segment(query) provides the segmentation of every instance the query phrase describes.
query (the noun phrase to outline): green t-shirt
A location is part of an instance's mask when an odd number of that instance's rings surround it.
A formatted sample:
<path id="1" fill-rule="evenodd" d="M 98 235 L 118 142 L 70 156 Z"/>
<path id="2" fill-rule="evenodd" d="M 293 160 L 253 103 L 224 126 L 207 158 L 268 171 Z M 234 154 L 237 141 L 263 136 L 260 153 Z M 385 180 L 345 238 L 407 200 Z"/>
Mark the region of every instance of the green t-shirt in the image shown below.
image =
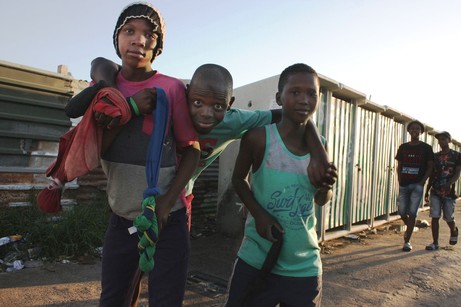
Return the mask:
<path id="1" fill-rule="evenodd" d="M 258 110 L 252 111 L 237 109 L 230 109 L 226 113 L 223 121 L 219 124 L 208 134 L 203 134 L 199 135 L 199 139 L 201 150 L 201 154 L 199 163 L 186 187 L 186 196 L 192 193 L 194 183 L 202 171 L 212 163 L 224 150 L 232 141 L 240 139 L 245 132 L 250 129 L 256 127 L 261 127 L 271 123 L 272 119 L 272 112 L 269 110 Z"/>

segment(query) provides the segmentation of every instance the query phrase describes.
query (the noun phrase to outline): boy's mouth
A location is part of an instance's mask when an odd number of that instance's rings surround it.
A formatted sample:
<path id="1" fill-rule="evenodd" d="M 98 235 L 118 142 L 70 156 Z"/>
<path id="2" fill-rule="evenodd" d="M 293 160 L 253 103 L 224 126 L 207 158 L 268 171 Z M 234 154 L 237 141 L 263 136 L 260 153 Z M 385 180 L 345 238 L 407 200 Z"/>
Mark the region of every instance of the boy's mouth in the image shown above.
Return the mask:
<path id="1" fill-rule="evenodd" d="M 206 128 L 210 128 L 214 126 L 215 124 L 215 122 L 198 122 L 196 123 L 199 127 Z"/>
<path id="2" fill-rule="evenodd" d="M 194 124 L 195 130 L 202 134 L 206 134 L 210 132 L 216 125 L 216 123 L 214 122 L 199 122 L 195 121 Z"/>
<path id="3" fill-rule="evenodd" d="M 138 50 L 129 50 L 127 51 L 127 55 L 128 55 L 132 57 L 140 58 L 144 58 L 145 56 L 145 55 L 142 51 Z"/>
<path id="4" fill-rule="evenodd" d="M 308 115 L 310 111 L 309 109 L 298 109 L 296 110 L 295 111 L 295 112 L 303 115 Z"/>

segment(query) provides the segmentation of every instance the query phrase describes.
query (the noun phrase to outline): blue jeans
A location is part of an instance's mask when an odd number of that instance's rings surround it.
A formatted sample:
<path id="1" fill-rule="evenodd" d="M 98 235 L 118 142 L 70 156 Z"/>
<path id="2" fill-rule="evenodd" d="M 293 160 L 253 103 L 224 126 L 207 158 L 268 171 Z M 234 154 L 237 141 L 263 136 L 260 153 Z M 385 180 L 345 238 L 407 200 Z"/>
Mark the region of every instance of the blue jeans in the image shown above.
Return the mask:
<path id="1" fill-rule="evenodd" d="M 167 224 L 159 236 L 154 257 L 155 264 L 153 269 L 148 275 L 149 306 L 165 306 L 180 307 L 184 298 L 190 249 L 190 240 L 187 222 L 186 208 L 171 212 Z M 137 248 L 139 238 L 136 233 L 130 235 L 127 229 L 134 223 L 113 213 L 110 219 L 103 246 L 102 269 L 100 306 L 122 306 L 127 294 L 129 286 L 138 267 L 139 256 Z M 132 301 L 137 301 L 139 290 Z"/>
<path id="2" fill-rule="evenodd" d="M 443 219 L 447 222 L 453 222 L 455 217 L 454 215 L 455 205 L 455 200 L 450 197 L 444 197 L 436 195 L 431 192 L 430 199 L 430 218 L 440 218 L 443 210 Z"/>
<path id="3" fill-rule="evenodd" d="M 400 186 L 398 200 L 398 212 L 401 217 L 407 216 L 412 217 L 417 217 L 419 206 L 420 208 L 421 201 L 423 197 L 424 187 L 418 183 L 414 183 L 407 186 Z"/>

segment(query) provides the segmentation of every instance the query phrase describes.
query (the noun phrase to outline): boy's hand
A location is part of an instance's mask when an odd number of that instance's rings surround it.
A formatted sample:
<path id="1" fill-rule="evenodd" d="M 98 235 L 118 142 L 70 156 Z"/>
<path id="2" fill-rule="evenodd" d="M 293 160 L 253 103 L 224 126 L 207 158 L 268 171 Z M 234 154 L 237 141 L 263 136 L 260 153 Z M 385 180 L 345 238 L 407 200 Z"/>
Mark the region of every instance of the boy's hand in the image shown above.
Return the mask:
<path id="1" fill-rule="evenodd" d="M 279 223 L 269 214 L 265 211 L 260 211 L 262 212 L 253 218 L 255 218 L 256 228 L 257 231 L 260 236 L 272 242 L 277 242 L 277 240 L 274 236 L 272 230 L 272 228 L 274 228 L 279 232 L 283 234 L 284 233 L 283 229 Z"/>
<path id="2" fill-rule="evenodd" d="M 319 188 L 315 194 L 314 197 L 314 201 L 317 205 L 322 206 L 323 206 L 331 200 L 332 196 L 333 193 L 331 189 Z"/>
<path id="3" fill-rule="evenodd" d="M 140 113 L 145 115 L 152 114 L 152 113 L 156 106 L 157 95 L 156 90 L 155 88 L 147 88 L 138 92 L 132 96 L 138 108 Z"/>
<path id="4" fill-rule="evenodd" d="M 445 197 L 446 196 L 450 194 L 451 190 L 451 184 L 447 183 L 446 184 L 440 187 L 439 188 L 439 193 L 440 195 Z"/>
<path id="5" fill-rule="evenodd" d="M 120 121 L 121 116 L 118 116 L 114 118 L 107 115 L 103 113 L 98 112 L 94 112 L 94 117 L 97 122 L 98 126 L 100 126 L 104 127 L 109 130 L 115 127 L 117 127 Z"/>
<path id="6" fill-rule="evenodd" d="M 121 115 L 116 117 L 112 117 L 101 112 L 94 111 L 94 117 L 96 121 L 98 126 L 101 126 L 109 130 L 113 128 L 118 126 L 121 118 Z M 99 100 L 108 104 L 113 105 L 115 104 L 107 97 L 103 97 Z"/>
<path id="7" fill-rule="evenodd" d="M 312 184 L 317 188 L 321 188 L 326 190 L 332 188 L 332 186 L 336 181 L 338 176 L 336 167 L 333 163 L 329 163 L 325 164 L 318 163 L 312 158 L 307 169 L 308 176 Z"/>
<path id="8" fill-rule="evenodd" d="M 158 229 L 159 233 L 160 233 L 162 229 L 166 226 L 170 212 L 170 211 L 174 204 L 174 200 L 173 202 L 163 195 L 160 195 L 155 197 L 156 201 L 155 213 L 156 213 L 158 224 Z"/>

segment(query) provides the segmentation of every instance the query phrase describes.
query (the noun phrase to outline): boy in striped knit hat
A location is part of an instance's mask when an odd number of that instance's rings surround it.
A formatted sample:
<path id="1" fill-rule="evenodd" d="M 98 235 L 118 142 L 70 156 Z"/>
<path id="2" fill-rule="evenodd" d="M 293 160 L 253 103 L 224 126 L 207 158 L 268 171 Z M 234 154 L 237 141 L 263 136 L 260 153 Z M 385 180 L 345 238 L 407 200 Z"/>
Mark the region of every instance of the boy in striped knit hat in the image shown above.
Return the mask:
<path id="1" fill-rule="evenodd" d="M 129 97 L 141 91 L 145 93 L 146 99 L 152 101 L 152 106 L 156 101 L 156 88 L 160 88 L 165 92 L 168 103 L 168 114 L 165 141 L 160 145 L 163 150 L 157 186 L 160 195 L 156 199 L 155 212 L 158 220 L 159 236 L 154 257 L 154 267 L 148 274 L 150 306 L 182 306 L 187 274 L 190 246 L 184 189 L 194 170 L 199 158 L 198 136 L 193 127 L 188 111 L 184 85 L 180 80 L 162 74 L 152 68 L 152 62 L 163 51 L 164 23 L 160 14 L 151 4 L 137 2 L 125 7 L 118 18 L 114 32 L 113 41 L 116 52 L 122 61 L 121 70 L 116 74 L 115 84 L 125 97 Z M 130 305 L 136 305 L 139 294 L 140 280 L 137 276 L 139 259 L 138 246 L 139 237 L 133 227 L 133 220 L 142 213 L 143 192 L 147 189 L 146 176 L 146 155 L 153 129 L 159 129 L 155 117 L 139 108 L 136 100 L 128 99 L 134 115 L 128 123 L 118 129 L 106 130 L 104 138 L 111 138 L 110 145 L 102 155 L 101 164 L 108 180 L 107 187 L 108 200 L 112 213 L 104 241 L 102 261 L 102 288 L 99 306 L 122 306 L 126 301 Z M 176 151 L 182 154 L 180 162 L 176 157 Z"/>

